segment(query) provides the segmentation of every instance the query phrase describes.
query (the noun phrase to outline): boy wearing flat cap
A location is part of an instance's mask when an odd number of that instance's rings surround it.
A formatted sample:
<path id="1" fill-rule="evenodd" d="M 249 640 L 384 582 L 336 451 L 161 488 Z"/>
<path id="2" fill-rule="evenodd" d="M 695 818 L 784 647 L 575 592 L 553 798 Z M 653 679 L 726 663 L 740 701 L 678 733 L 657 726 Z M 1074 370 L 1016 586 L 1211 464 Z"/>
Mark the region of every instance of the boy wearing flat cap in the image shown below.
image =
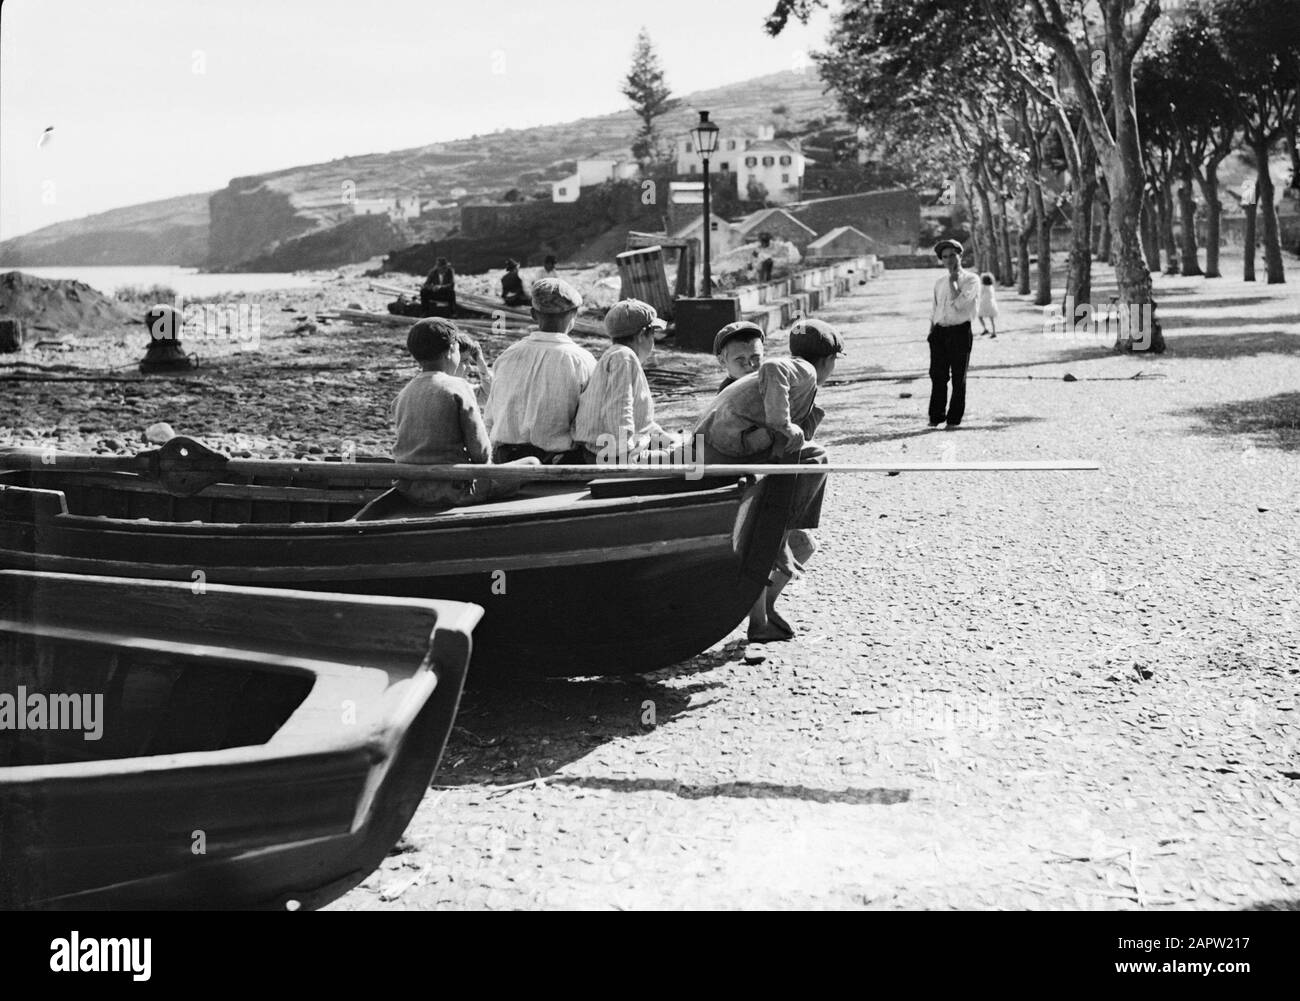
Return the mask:
<path id="1" fill-rule="evenodd" d="M 714 353 L 727 375 L 719 387 L 720 392 L 742 377 L 757 371 L 764 358 L 765 333 L 761 327 L 749 321 L 736 321 L 721 328 L 714 337 Z"/>
<path id="2" fill-rule="evenodd" d="M 486 408 L 486 420 L 492 444 L 494 462 L 505 462 L 530 455 L 546 463 L 583 462 L 584 451 L 574 443 L 572 431 L 580 397 L 596 366 L 595 356 L 568 337 L 582 302 L 580 293 L 564 280 L 542 277 L 532 285 L 532 316 L 538 327 L 524 339 L 512 345 L 498 357 Z"/>
<path id="3" fill-rule="evenodd" d="M 472 388 L 466 381 L 454 375 L 460 363 L 460 340 L 463 336 L 453 322 L 442 318 L 426 318 L 414 324 L 408 334 L 407 348 L 422 370 L 399 394 L 391 410 L 396 430 L 395 461 L 414 464 L 491 463 L 490 445 Z M 441 507 L 476 504 L 507 497 L 517 492 L 524 481 L 509 479 L 475 479 L 467 481 L 397 480 L 394 486 L 408 499 L 423 506 Z M 537 464 L 537 459 L 521 459 L 520 464 Z"/>
<path id="4" fill-rule="evenodd" d="M 947 274 L 935 282 L 930 332 L 927 338 L 930 351 L 930 376 L 932 387 L 928 415 L 930 428 L 946 421 L 949 429 L 959 427 L 964 415 L 966 374 L 973 342 L 972 321 L 979 294 L 979 276 L 974 272 L 966 271 L 961 267 L 962 245 L 954 240 L 943 240 L 935 245 L 935 252 L 947 269 Z M 948 400 L 948 383 L 951 378 L 953 396 Z"/>
<path id="5" fill-rule="evenodd" d="M 719 393 L 695 429 L 696 440 L 701 442 L 703 463 L 767 462 L 824 464 L 827 460 L 825 449 L 809 440 L 821 413 L 815 404 L 817 388 L 833 373 L 837 358 L 844 353 L 842 338 L 834 328 L 821 320 L 797 320 L 789 332 L 790 358 L 766 358 L 755 373 L 742 377 Z M 786 537 L 769 587 L 750 612 L 749 639 L 754 642 L 791 639 L 795 632 L 775 610 L 775 603 L 785 585 L 801 571 L 801 564 L 816 548 L 806 530 L 818 528 L 826 478 L 824 474 L 798 475 Z"/>
<path id="6" fill-rule="evenodd" d="M 654 403 L 642 365 L 653 355 L 656 334 L 667 326 L 652 306 L 640 300 L 628 299 L 616 303 L 605 317 L 605 328 L 612 341 L 611 347 L 603 353 L 588 384 L 582 392 L 575 421 L 574 440 L 584 448 L 586 461 L 594 463 L 640 462 L 662 462 L 679 442 L 654 421 Z"/>

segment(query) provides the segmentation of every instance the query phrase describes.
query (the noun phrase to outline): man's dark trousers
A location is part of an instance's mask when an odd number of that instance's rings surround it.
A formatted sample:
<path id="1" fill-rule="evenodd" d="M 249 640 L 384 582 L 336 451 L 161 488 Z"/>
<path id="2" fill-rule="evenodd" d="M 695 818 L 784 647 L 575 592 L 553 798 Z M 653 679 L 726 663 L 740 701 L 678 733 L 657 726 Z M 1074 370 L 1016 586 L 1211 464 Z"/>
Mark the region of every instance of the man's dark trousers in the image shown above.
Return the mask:
<path id="1" fill-rule="evenodd" d="M 930 375 L 932 390 L 929 406 L 929 420 L 932 425 L 946 421 L 951 426 L 960 425 L 964 414 L 966 374 L 973 343 L 972 324 L 968 321 L 961 324 L 949 326 L 934 324 L 927 339 L 930 350 Z M 947 385 L 950 378 L 952 385 L 951 402 L 947 398 Z"/>

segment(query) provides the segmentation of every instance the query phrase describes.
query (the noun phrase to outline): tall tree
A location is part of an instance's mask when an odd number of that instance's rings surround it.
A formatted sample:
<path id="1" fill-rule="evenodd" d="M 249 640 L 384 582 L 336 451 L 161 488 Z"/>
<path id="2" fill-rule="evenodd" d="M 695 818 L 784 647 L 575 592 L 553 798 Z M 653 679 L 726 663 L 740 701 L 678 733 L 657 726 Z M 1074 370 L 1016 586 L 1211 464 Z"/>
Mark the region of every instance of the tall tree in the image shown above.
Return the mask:
<path id="1" fill-rule="evenodd" d="M 883 154 L 922 165 L 914 172 L 918 181 L 960 176 L 977 212 L 973 247 L 977 267 L 1010 281 L 1009 240 L 998 239 L 1008 214 L 1007 194 L 1022 183 L 1026 157 L 1015 140 L 1012 120 L 1005 114 L 1013 95 L 1010 77 L 1001 67 L 995 44 L 978 0 L 874 0 L 847 4 L 838 14 L 829 50 L 814 55 L 820 70 L 849 120 L 867 130 Z M 803 18 L 819 0 L 790 0 L 787 11 L 774 12 L 768 30 L 779 31 L 790 13 Z"/>
<path id="2" fill-rule="evenodd" d="M 1276 143 L 1300 117 L 1300 6 L 1293 0 L 1218 0 L 1212 10 L 1213 25 L 1224 55 L 1236 74 L 1231 92 L 1245 139 L 1257 163 L 1256 196 L 1263 232 L 1267 280 L 1269 284 L 1285 282 L 1273 181 L 1270 172 L 1270 155 Z"/>
<path id="3" fill-rule="evenodd" d="M 647 30 L 642 26 L 637 38 L 632 65 L 621 90 L 628 99 L 641 124 L 632 146 L 633 156 L 642 163 L 652 165 L 662 158 L 656 126 L 656 120 L 680 106 L 680 102 L 672 97 Z"/>
<path id="4" fill-rule="evenodd" d="M 1207 224 L 1205 278 L 1220 277 L 1219 260 L 1222 205 L 1219 193 L 1218 167 L 1235 147 L 1239 124 L 1233 97 L 1235 74 L 1221 48 L 1209 13 L 1205 7 L 1196 6 L 1189 9 L 1165 39 L 1158 59 L 1170 84 L 1166 91 L 1170 103 L 1171 123 L 1183 153 L 1185 171 L 1182 196 L 1184 216 L 1189 212 L 1190 180 L 1194 178 L 1205 200 Z"/>
<path id="5" fill-rule="evenodd" d="M 1081 107 L 1083 119 L 1107 180 L 1110 197 L 1112 253 L 1122 317 L 1143 316 L 1141 307 L 1150 305 L 1151 329 L 1138 331 L 1122 329 L 1115 347 L 1125 350 L 1144 348 L 1159 354 L 1166 347 L 1155 312 L 1151 276 L 1142 252 L 1139 231 L 1145 176 L 1137 118 L 1132 65 L 1160 11 L 1159 0 L 1093 0 L 1088 4 L 1067 0 L 1068 14 L 1060 0 L 1029 0 L 1035 34 L 1053 49 Z M 1111 112 L 1108 116 L 1091 67 L 1104 60 Z M 1090 38 L 1083 18 L 1084 6 L 1097 8 L 1101 18 L 1099 40 Z"/>

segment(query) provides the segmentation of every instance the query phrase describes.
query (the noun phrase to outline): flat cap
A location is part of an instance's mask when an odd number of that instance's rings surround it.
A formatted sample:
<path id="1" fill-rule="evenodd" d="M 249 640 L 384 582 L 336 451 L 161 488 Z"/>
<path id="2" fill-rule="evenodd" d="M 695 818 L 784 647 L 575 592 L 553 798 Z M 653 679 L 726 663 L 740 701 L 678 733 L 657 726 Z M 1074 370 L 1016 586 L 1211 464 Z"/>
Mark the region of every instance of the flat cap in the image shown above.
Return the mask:
<path id="1" fill-rule="evenodd" d="M 721 328 L 715 336 L 713 344 L 713 353 L 716 355 L 721 353 L 726 344 L 733 340 L 740 339 L 748 341 L 757 338 L 765 341 L 765 334 L 761 327 L 750 321 L 735 321 Z"/>
<path id="2" fill-rule="evenodd" d="M 942 253 L 944 249 L 951 248 L 957 252 L 958 257 L 963 255 L 964 249 L 961 243 L 955 240 L 949 239 L 944 239 L 935 244 L 934 249 L 936 256 L 942 258 Z"/>
<path id="3" fill-rule="evenodd" d="M 461 333 L 456 325 L 448 319 L 436 317 L 428 317 L 419 320 L 408 331 L 407 347 L 412 356 L 418 360 L 432 360 L 449 351 L 453 344 L 458 344 Z"/>
<path id="4" fill-rule="evenodd" d="M 543 277 L 533 283 L 531 291 L 532 307 L 542 314 L 560 314 L 576 310 L 582 306 L 582 296 L 572 285 L 562 279 Z"/>
<path id="5" fill-rule="evenodd" d="M 666 328 L 666 322 L 660 319 L 654 307 L 643 301 L 633 298 L 620 301 L 610 308 L 605 318 L 604 323 L 607 334 L 614 340 L 623 340 L 632 338 L 648 328 L 658 331 Z"/>
<path id="6" fill-rule="evenodd" d="M 844 354 L 844 345 L 841 336 L 829 323 L 816 319 L 800 319 L 792 325 L 789 335 L 789 347 L 792 355 L 808 359 Z"/>

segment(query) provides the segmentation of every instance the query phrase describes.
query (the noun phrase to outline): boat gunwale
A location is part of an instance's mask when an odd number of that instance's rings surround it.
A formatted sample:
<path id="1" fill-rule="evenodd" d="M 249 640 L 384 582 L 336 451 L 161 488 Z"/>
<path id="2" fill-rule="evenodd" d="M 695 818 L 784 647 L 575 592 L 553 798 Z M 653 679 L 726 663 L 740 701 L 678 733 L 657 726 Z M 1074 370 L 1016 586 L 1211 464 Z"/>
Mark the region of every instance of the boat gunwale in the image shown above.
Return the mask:
<path id="1" fill-rule="evenodd" d="M 721 503 L 740 503 L 753 478 L 739 478 L 733 483 L 698 490 L 664 494 L 636 494 L 622 497 L 592 498 L 578 509 L 571 503 L 522 511 L 491 511 L 491 505 L 477 505 L 472 509 L 456 508 L 451 516 L 444 510 L 422 516 L 360 521 L 282 522 L 235 522 L 167 521 L 138 518 L 132 519 L 70 512 L 65 490 L 48 487 L 30 487 L 0 482 L 0 490 L 29 491 L 57 495 L 63 510 L 48 516 L 38 515 L 26 523 L 53 522 L 70 528 L 140 532 L 162 535 L 262 535 L 282 532 L 293 535 L 379 535 L 523 525 L 533 522 L 580 519 L 592 516 L 708 506 Z M 575 490 L 556 496 L 570 498 L 579 491 Z"/>
<path id="2" fill-rule="evenodd" d="M 0 632 L 171 653 L 185 659 L 239 661 L 252 668 L 263 664 L 268 671 L 310 676 L 313 685 L 266 742 L 214 749 L 33 765 L 0 766 L 0 797 L 39 782 L 69 783 L 115 777 L 264 765 L 269 762 L 300 765 L 313 759 L 317 771 L 335 768 L 354 758 L 365 766 L 356 770 L 361 777 L 390 761 L 419 713 L 436 694 L 442 680 L 436 652 L 455 635 L 469 635 L 484 615 L 482 606 L 450 600 L 339 594 L 327 598 L 320 592 L 304 592 L 301 596 L 315 602 L 325 599 L 359 605 L 397 603 L 413 608 L 432 608 L 438 618 L 428 637 L 422 659 L 406 670 L 393 663 L 389 653 L 369 663 L 289 656 L 277 650 L 169 639 L 158 636 L 140 637 L 101 628 L 80 629 L 0 618 Z M 364 698 L 371 711 L 359 710 L 358 717 L 365 724 L 335 733 L 321 732 L 315 723 L 325 705 L 337 706 L 338 682 L 347 682 L 350 676 L 363 683 L 378 672 L 388 680 Z M 71 576 L 40 571 L 0 570 L 0 580 Z M 252 588 L 236 585 L 208 585 L 220 592 L 273 591 L 284 593 L 284 588 Z M 149 580 L 135 582 L 165 587 L 188 587 L 183 583 Z M 447 671 L 463 675 L 468 665 L 456 665 Z M 361 699 L 363 685 L 353 694 Z"/>

